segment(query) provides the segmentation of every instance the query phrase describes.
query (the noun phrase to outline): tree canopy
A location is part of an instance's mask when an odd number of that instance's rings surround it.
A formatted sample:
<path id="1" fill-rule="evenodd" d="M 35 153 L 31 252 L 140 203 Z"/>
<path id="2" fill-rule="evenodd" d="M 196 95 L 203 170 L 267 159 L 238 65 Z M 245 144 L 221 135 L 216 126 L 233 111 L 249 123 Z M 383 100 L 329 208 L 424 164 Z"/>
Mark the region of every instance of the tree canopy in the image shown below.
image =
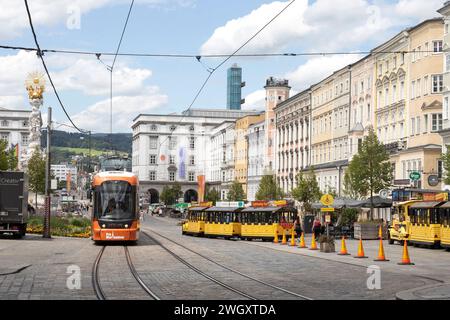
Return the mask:
<path id="1" fill-rule="evenodd" d="M 275 177 L 272 175 L 264 175 L 261 179 L 260 184 L 259 182 L 258 190 L 256 194 L 256 199 L 259 200 L 274 200 L 281 199 L 284 197 L 284 193 L 281 189 L 276 183 Z"/>
<path id="2" fill-rule="evenodd" d="M 18 163 L 17 158 L 15 154 L 15 148 L 13 147 L 8 149 L 8 143 L 5 139 L 0 139 L 0 170 L 13 170 L 17 169 L 17 165 Z"/>
<path id="3" fill-rule="evenodd" d="M 305 211 L 310 213 L 312 208 L 312 203 L 319 200 L 322 194 L 318 185 L 315 173 L 312 167 L 309 172 L 305 173 L 301 172 L 297 175 L 297 186 L 292 190 L 292 194 L 293 198 L 302 203 Z"/>
<path id="4" fill-rule="evenodd" d="M 29 185 L 30 189 L 34 192 L 43 194 L 45 191 L 45 170 L 46 162 L 44 157 L 40 150 L 36 148 L 28 162 L 28 167 L 27 171 L 29 179 Z"/>
<path id="5" fill-rule="evenodd" d="M 181 186 L 177 183 L 175 183 L 175 184 L 169 187 L 170 186 L 165 186 L 162 191 L 159 199 L 167 205 L 172 205 L 176 203 L 178 199 L 182 196 Z"/>
<path id="6" fill-rule="evenodd" d="M 380 190 L 391 186 L 393 177 L 392 165 L 389 161 L 389 156 L 383 144 L 380 143 L 373 129 L 370 129 L 368 134 L 364 139 L 358 151 L 354 156 L 350 163 L 345 175 L 344 179 L 347 192 L 355 195 L 359 197 L 373 197 L 374 194 L 379 192 Z M 373 205 L 372 203 L 371 208 L 370 218 L 373 219 Z"/>
<path id="7" fill-rule="evenodd" d="M 214 202 L 220 201 L 220 195 L 219 190 L 218 192 L 216 188 L 208 189 L 210 188 L 207 188 L 205 194 L 205 201 L 208 202 Z"/>
<path id="8" fill-rule="evenodd" d="M 447 148 L 447 152 L 442 155 L 443 167 L 445 173 L 444 178 L 443 180 L 446 185 L 449 185 L 450 183 L 450 148 Z"/>
<path id="9" fill-rule="evenodd" d="M 238 180 L 234 180 L 232 184 L 228 193 L 228 201 L 242 201 L 246 199 L 246 197 L 241 183 L 238 182 Z"/>

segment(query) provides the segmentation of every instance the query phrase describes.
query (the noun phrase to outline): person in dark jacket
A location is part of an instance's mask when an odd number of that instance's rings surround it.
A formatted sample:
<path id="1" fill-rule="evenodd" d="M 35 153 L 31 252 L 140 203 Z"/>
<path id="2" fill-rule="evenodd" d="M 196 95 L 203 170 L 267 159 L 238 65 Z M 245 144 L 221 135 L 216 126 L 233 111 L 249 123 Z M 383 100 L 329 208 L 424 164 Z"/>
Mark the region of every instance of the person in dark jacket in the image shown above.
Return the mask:
<path id="1" fill-rule="evenodd" d="M 318 217 L 316 216 L 314 221 L 313 224 L 312 231 L 314 234 L 316 239 L 320 236 L 321 232 L 321 228 L 322 226 L 320 221 Z"/>

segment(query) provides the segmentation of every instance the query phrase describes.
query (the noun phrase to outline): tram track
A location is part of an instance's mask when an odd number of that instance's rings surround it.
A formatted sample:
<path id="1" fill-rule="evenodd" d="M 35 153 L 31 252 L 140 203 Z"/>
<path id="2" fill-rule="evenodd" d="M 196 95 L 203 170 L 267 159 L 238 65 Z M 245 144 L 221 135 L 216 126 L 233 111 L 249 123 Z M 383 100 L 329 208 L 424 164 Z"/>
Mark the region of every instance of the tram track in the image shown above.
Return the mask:
<path id="1" fill-rule="evenodd" d="M 106 296 L 102 287 L 100 283 L 99 272 L 100 263 L 104 253 L 106 246 L 103 246 L 100 250 L 94 262 L 92 270 L 92 283 L 95 294 L 98 300 L 107 300 L 107 296 Z M 123 246 L 125 256 L 129 270 L 132 275 L 143 291 L 155 300 L 160 300 L 160 297 L 153 292 L 145 283 L 140 276 L 135 267 L 133 262 L 129 251 L 127 246 Z"/>
<path id="2" fill-rule="evenodd" d="M 195 254 L 208 261 L 220 267 L 233 273 L 263 285 L 301 299 L 306 300 L 314 300 L 311 298 L 297 293 L 274 285 L 270 283 L 261 280 L 239 271 L 229 267 L 210 258 L 192 249 L 169 238 L 151 229 L 147 229 L 147 230 L 164 239 L 190 252 Z M 160 242 L 146 232 L 142 230 L 141 232 L 149 238 L 156 242 L 159 245 L 178 260 L 190 268 L 211 280 L 220 285 L 224 287 L 240 294 L 247 297 L 252 300 L 258 300 L 258 299 L 243 292 L 237 289 L 232 288 L 220 281 L 206 274 L 169 249 Z"/>

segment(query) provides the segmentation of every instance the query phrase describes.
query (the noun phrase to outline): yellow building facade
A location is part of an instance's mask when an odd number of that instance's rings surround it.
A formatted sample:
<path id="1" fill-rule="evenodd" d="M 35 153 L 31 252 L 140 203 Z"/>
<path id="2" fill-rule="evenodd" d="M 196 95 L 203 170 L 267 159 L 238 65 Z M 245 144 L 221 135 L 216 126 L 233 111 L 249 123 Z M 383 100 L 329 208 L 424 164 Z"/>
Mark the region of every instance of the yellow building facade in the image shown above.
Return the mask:
<path id="1" fill-rule="evenodd" d="M 240 183 L 241 183 L 245 194 L 247 194 L 248 176 L 248 147 L 247 132 L 250 125 L 260 122 L 265 120 L 265 113 L 261 113 L 260 115 L 253 116 L 246 116 L 241 118 L 236 121 L 235 126 L 235 141 L 234 146 L 235 168 L 234 166 L 235 171 L 234 178 Z"/>

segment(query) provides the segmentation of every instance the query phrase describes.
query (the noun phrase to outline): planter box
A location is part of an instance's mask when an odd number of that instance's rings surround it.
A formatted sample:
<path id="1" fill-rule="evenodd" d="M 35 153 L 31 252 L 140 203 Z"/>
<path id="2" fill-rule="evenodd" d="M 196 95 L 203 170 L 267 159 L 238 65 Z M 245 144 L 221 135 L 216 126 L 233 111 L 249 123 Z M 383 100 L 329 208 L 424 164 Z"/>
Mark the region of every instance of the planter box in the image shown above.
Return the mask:
<path id="1" fill-rule="evenodd" d="M 354 223 L 354 238 L 360 240 L 358 239 L 367 240 L 374 240 L 378 239 L 379 224 L 373 223 Z M 387 237 L 387 228 L 383 227 L 382 231 L 383 235 L 383 238 L 386 239 Z"/>
<path id="2" fill-rule="evenodd" d="M 327 252 L 325 253 L 335 252 L 335 244 L 333 243 L 320 243 L 320 252 Z"/>

